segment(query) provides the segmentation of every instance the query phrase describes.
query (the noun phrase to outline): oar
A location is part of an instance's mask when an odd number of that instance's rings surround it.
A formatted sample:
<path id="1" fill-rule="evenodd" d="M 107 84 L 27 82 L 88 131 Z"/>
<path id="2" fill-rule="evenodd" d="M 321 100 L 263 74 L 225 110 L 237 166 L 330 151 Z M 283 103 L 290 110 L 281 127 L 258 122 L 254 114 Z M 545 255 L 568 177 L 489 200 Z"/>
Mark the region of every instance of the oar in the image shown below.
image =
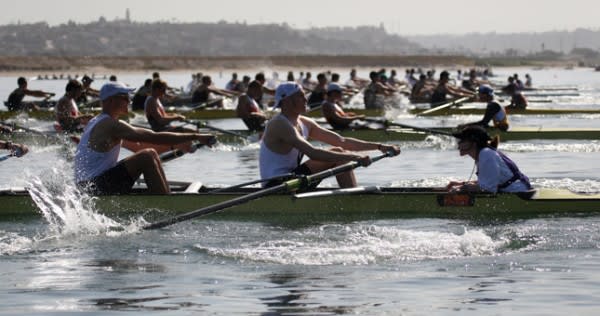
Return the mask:
<path id="1" fill-rule="evenodd" d="M 223 188 L 221 188 L 210 191 L 210 193 L 224 192 L 229 191 L 240 188 L 245 187 L 249 185 L 268 182 L 274 180 L 278 180 L 289 179 L 295 176 L 291 173 L 287 173 L 282 175 L 276 176 L 270 178 L 262 179 L 255 180 L 232 186 Z"/>
<path id="2" fill-rule="evenodd" d="M 186 152 L 180 149 L 174 149 L 163 153 L 159 156 L 162 163 L 164 163 L 173 160 L 182 156 L 186 154 Z M 192 152 L 203 146 L 204 146 L 204 144 L 198 143 L 193 143 L 192 146 Z"/>
<path id="3" fill-rule="evenodd" d="M 418 115 L 426 115 L 443 109 L 448 108 L 457 104 L 459 104 L 466 101 L 470 99 L 472 97 L 463 97 L 449 102 L 445 104 L 426 110 L 417 114 Z"/>
<path id="4" fill-rule="evenodd" d="M 413 130 L 425 132 L 430 134 L 434 134 L 448 136 L 453 136 L 452 133 L 451 133 L 444 131 L 437 130 L 426 128 L 409 125 L 405 124 L 392 122 L 388 120 L 382 119 L 365 118 L 364 120 L 368 122 L 370 122 L 382 124 L 386 126 L 395 126 L 405 128 L 413 129 Z"/>
<path id="5" fill-rule="evenodd" d="M 321 180 L 334 175 L 352 170 L 362 165 L 354 161 L 318 173 L 300 178 L 293 179 L 285 182 L 279 185 L 264 189 L 236 198 L 205 207 L 200 209 L 173 217 L 144 226 L 143 229 L 148 230 L 162 228 L 183 221 L 221 211 L 227 208 L 246 203 L 253 200 L 266 196 L 278 193 L 295 191 L 302 188 L 305 188 Z M 372 158 L 373 163 L 383 158 L 393 156 L 392 151 Z"/>
<path id="6" fill-rule="evenodd" d="M 190 124 L 194 125 L 198 127 L 203 127 L 226 134 L 234 136 L 242 139 L 248 141 L 249 137 L 230 130 L 223 129 L 210 125 L 205 122 L 189 120 L 184 120 L 184 122 Z"/>

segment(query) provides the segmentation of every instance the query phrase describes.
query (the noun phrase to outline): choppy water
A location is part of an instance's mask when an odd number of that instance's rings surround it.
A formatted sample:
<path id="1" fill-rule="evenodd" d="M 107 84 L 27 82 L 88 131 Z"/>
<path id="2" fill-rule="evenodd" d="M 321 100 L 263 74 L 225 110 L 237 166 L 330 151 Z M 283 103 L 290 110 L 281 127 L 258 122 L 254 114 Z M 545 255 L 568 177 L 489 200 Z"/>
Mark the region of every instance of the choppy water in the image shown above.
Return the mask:
<path id="1" fill-rule="evenodd" d="M 176 314 L 261 315 L 329 315 L 334 314 L 403 315 L 516 315 L 596 315 L 600 309 L 600 217 L 543 218 L 482 225 L 476 222 L 436 219 L 390 220 L 339 224 L 335 223 L 293 228 L 246 222 L 195 221 L 182 223 L 164 230 L 139 232 L 143 218 L 117 221 L 93 212 L 87 198 L 72 192 L 70 162 L 65 159 L 64 147 L 32 145 L 30 154 L 21 159 L 10 159 L 0 163 L 0 187 L 26 186 L 38 199 L 46 217 L 22 222 L 0 222 L 0 313 L 25 315 L 94 314 L 113 312 Z M 564 141 L 503 142 L 500 148 L 516 161 L 537 187 L 557 187 L 588 192 L 600 192 L 600 141 Z M 404 152 L 397 158 L 383 160 L 368 168 L 356 170 L 359 181 L 363 185 L 439 186 L 453 179 L 467 179 L 473 170 L 472 160 L 458 156 L 455 142 L 446 138 L 432 137 L 423 142 L 399 143 Z M 241 146 L 221 145 L 182 157 L 164 166 L 169 179 L 221 185 L 235 184 L 257 178 L 257 144 Z M 499 69 L 497 73 L 506 74 L 530 72 L 538 85 L 576 85 L 583 89 L 581 97 L 560 100 L 576 106 L 590 106 L 600 100 L 600 74 L 582 69 L 570 71 L 563 70 Z M 595 116 L 567 116 L 559 118 L 520 116 L 512 120 L 524 125 L 598 127 Z M 426 126 L 456 124 L 476 117 L 446 117 L 441 123 L 431 118 L 412 119 L 411 124 Z M 59 92 L 59 82 L 32 81 L 31 87 Z M 184 85 L 190 75 L 181 73 L 165 73 L 165 77 L 176 85 Z M 133 85 L 143 81 L 146 74 L 124 74 L 118 76 Z M 239 126 L 239 121 L 222 120 L 217 125 L 233 128 Z M 24 124 L 45 129 L 48 123 L 22 120 Z M 333 186 L 335 182 L 328 180 L 321 185 Z M 0 78 L 2 84 L 16 78 Z"/>

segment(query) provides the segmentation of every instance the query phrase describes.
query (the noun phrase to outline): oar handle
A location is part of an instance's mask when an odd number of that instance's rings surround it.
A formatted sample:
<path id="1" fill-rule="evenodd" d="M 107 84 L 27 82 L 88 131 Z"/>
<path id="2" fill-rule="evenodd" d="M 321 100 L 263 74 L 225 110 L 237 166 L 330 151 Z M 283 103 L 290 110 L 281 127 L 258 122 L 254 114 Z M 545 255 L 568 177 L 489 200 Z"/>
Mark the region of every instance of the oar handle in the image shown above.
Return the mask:
<path id="1" fill-rule="evenodd" d="M 186 152 L 180 149 L 174 149 L 163 153 L 159 156 L 162 163 L 164 163 L 173 160 L 182 156 L 187 153 Z M 192 146 L 192 151 L 194 151 L 203 146 L 203 144 L 199 143 L 193 143 Z"/>

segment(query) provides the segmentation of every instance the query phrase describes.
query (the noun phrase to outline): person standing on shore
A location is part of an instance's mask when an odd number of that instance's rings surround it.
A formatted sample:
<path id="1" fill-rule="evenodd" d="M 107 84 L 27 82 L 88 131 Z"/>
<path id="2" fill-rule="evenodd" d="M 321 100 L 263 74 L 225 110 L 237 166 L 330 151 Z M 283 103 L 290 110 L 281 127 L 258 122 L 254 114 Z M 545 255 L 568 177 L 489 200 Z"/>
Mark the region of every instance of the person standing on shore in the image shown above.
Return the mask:
<path id="1" fill-rule="evenodd" d="M 24 96 L 29 96 L 43 98 L 47 99 L 55 95 L 54 93 L 47 92 L 39 90 L 29 90 L 27 80 L 23 77 L 19 77 L 17 81 L 19 87 L 12 92 L 11 92 L 6 103 L 6 105 L 9 111 L 37 110 L 39 110 L 39 107 L 32 103 L 28 102 L 23 102 Z"/>

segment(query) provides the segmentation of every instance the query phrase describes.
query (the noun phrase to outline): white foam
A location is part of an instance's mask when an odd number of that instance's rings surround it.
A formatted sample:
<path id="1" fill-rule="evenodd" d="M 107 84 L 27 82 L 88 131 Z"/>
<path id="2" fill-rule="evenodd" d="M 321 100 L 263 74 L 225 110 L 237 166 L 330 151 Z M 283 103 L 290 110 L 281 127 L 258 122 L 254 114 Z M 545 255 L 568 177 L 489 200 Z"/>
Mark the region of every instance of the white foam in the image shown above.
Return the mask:
<path id="1" fill-rule="evenodd" d="M 295 234 L 289 233 L 268 240 L 243 243 L 233 248 L 220 248 L 198 244 L 194 246 L 210 254 L 244 260 L 267 262 L 281 264 L 318 265 L 349 264 L 357 265 L 370 264 L 385 261 L 416 261 L 463 257 L 495 255 L 497 249 L 504 245 L 504 241 L 494 241 L 481 230 L 468 231 L 465 229 L 458 233 L 450 232 L 408 230 L 395 227 L 356 224 L 351 226 L 339 225 L 323 226 L 302 231 Z"/>

